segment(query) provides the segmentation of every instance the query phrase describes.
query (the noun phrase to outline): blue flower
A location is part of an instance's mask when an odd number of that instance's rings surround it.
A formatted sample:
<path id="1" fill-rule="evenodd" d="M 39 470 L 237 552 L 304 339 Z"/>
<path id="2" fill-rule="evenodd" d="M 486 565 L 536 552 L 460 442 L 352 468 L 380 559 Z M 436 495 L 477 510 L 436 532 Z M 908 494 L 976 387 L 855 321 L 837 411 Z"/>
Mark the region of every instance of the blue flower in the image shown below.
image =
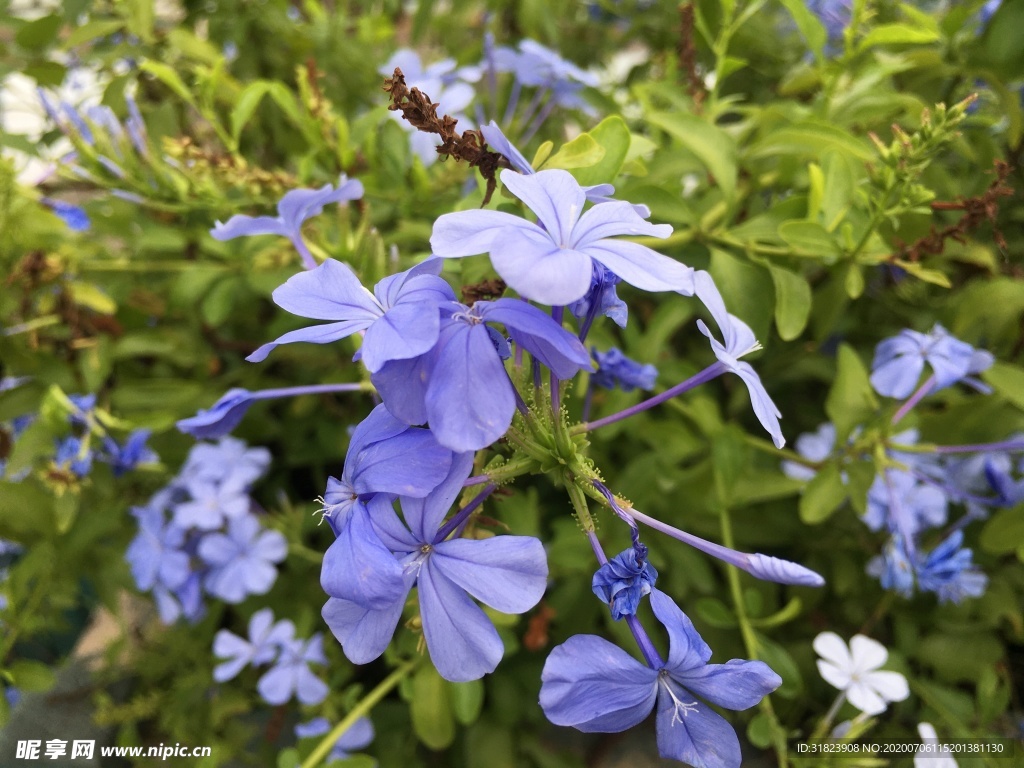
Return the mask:
<path id="1" fill-rule="evenodd" d="M 350 753 L 364 749 L 373 741 L 375 735 L 372 723 L 367 717 L 362 717 L 350 726 L 335 743 L 327 758 L 327 762 L 344 760 L 350 757 Z M 295 733 L 298 738 L 308 738 L 325 735 L 332 729 L 327 718 L 319 717 L 305 723 L 295 724 Z"/>
<path id="2" fill-rule="evenodd" d="M 299 639 L 284 642 L 280 644 L 280 654 L 275 665 L 260 678 L 257 684 L 257 689 L 261 697 L 269 704 L 282 705 L 294 697 L 303 705 L 313 705 L 322 702 L 329 692 L 328 686 L 309 669 L 310 664 L 326 664 L 327 660 L 323 651 L 321 634 L 317 633 L 307 641 Z"/>
<path id="3" fill-rule="evenodd" d="M 724 345 L 715 339 L 703 320 L 698 320 L 698 328 L 707 337 L 718 360 L 730 371 L 738 375 L 746 386 L 750 396 L 754 412 L 759 421 L 771 436 L 776 447 L 783 448 L 785 442 L 778 419 L 782 416 L 762 384 L 758 375 L 748 363 L 740 362 L 738 358 L 762 348 L 749 327 L 739 319 L 727 312 L 722 298 L 709 274 L 700 270 L 694 276 L 695 291 L 717 322 L 725 341 Z"/>
<path id="4" fill-rule="evenodd" d="M 616 285 L 622 280 L 599 263 L 594 262 L 591 286 L 585 296 L 569 305 L 570 312 L 578 319 L 582 321 L 580 333 L 581 338 L 585 338 L 592 322 L 599 315 L 607 316 L 621 328 L 627 327 L 628 307 L 624 301 L 617 296 Z"/>
<path id="5" fill-rule="evenodd" d="M 183 586 L 191 574 L 190 557 L 184 550 L 185 530 L 166 521 L 164 509 L 156 503 L 145 507 L 133 508 L 132 513 L 139 523 L 139 532 L 128 547 L 125 556 L 139 590 L 150 591 L 159 586 L 167 590 L 176 590 Z"/>
<path id="6" fill-rule="evenodd" d="M 541 706 L 549 721 L 585 732 L 619 733 L 642 722 L 656 708 L 657 740 L 660 756 L 707 768 L 738 768 L 741 761 L 740 743 L 732 726 L 700 699 L 727 709 L 742 710 L 754 706 L 783 682 L 763 661 L 732 660 L 725 664 L 707 664 L 712 652 L 684 613 L 663 593 L 655 589 L 649 598 L 655 614 L 670 636 L 669 660 L 647 666 L 601 637 L 577 634 L 551 652 L 542 671 Z"/>
<path id="7" fill-rule="evenodd" d="M 883 588 L 892 590 L 905 597 L 909 597 L 913 594 L 915 569 L 903 541 L 903 537 L 898 533 L 894 533 L 886 545 L 881 556 L 873 559 L 868 565 L 867 571 L 869 575 L 878 577 Z"/>
<path id="8" fill-rule="evenodd" d="M 362 198 L 364 190 L 359 180 L 349 180 L 342 173 L 336 189 L 330 183 L 319 189 L 296 189 L 285 194 L 278 204 L 278 217 L 266 216 L 252 217 L 245 215 L 235 215 L 225 223 L 217 222 L 210 235 L 221 242 L 238 237 L 271 234 L 287 237 L 300 253 L 307 268 L 315 267 L 316 263 L 302 239 L 301 228 L 305 221 L 321 213 L 325 205 Z"/>
<path id="9" fill-rule="evenodd" d="M 624 392 L 629 392 L 636 388 L 644 390 L 653 390 L 655 386 L 658 372 L 655 366 L 649 364 L 643 365 L 626 357 L 618 348 L 612 348 L 607 352 L 603 353 L 594 348 L 593 353 L 599 369 L 590 377 L 594 384 L 606 389 L 613 389 L 619 386 Z"/>
<path id="10" fill-rule="evenodd" d="M 278 654 L 281 647 L 292 642 L 294 638 L 294 626 L 290 620 L 283 620 L 274 624 L 273 611 L 269 608 L 264 608 L 253 614 L 248 625 L 248 641 L 225 629 L 219 630 L 214 639 L 213 652 L 216 657 L 224 660 L 214 668 L 213 677 L 216 682 L 224 682 L 233 678 L 247 665 L 257 666 L 272 662 Z"/>
<path id="11" fill-rule="evenodd" d="M 1012 464 L 1008 457 L 1001 459 L 994 456 L 989 458 L 985 461 L 984 468 L 985 476 L 991 487 L 996 492 L 998 502 L 1003 506 L 1012 507 L 1024 501 L 1024 478 L 1015 481 L 1012 474 Z M 1018 468 L 1024 474 L 1024 460 Z"/>
<path id="12" fill-rule="evenodd" d="M 197 554 L 211 567 L 204 579 L 204 586 L 207 592 L 230 603 L 239 603 L 251 594 L 264 594 L 269 591 L 278 575 L 274 564 L 286 559 L 288 547 L 287 540 L 279 531 L 263 529 L 256 515 L 248 514 L 229 519 L 226 533 L 208 533 L 198 543 Z"/>
<path id="13" fill-rule="evenodd" d="M 966 597 L 979 597 L 984 593 L 988 579 L 972 564 L 972 550 L 962 547 L 964 533 L 958 529 L 952 533 L 935 548 L 920 565 L 917 572 L 918 584 L 922 590 L 936 593 L 941 602 L 961 603 Z"/>
<path id="14" fill-rule="evenodd" d="M 180 474 L 181 481 L 190 488 L 192 484 L 217 484 L 231 489 L 246 490 L 269 468 L 271 456 L 266 448 L 249 448 L 245 442 L 236 438 L 224 437 L 216 443 L 198 443 L 192 449 Z"/>
<path id="15" fill-rule="evenodd" d="M 657 570 L 646 559 L 642 560 L 636 548 L 629 548 L 612 558 L 595 572 L 592 582 L 592 590 L 597 597 L 610 606 L 613 619 L 617 621 L 626 616 L 635 615 L 642 597 L 650 593 L 658 576 Z"/>
<path id="16" fill-rule="evenodd" d="M 232 388 L 208 409 L 199 410 L 194 416 L 179 420 L 176 425 L 180 431 L 199 439 L 219 438 L 228 435 L 241 421 L 255 400 L 250 391 L 240 388 Z"/>
<path id="17" fill-rule="evenodd" d="M 503 656 L 503 644 L 492 623 L 472 597 L 503 613 L 521 614 L 533 607 L 544 594 L 548 570 L 542 543 L 533 537 L 501 535 L 486 539 L 447 539 L 442 523 L 473 467 L 473 453 L 455 456 L 448 478 L 425 499 L 400 497 L 404 524 L 386 498 L 378 495 L 366 506 L 354 506 L 347 528 L 325 555 L 321 584 L 331 598 L 324 606 L 323 617 L 353 663 L 366 663 L 380 657 L 392 639 L 411 588 L 418 584 L 420 613 L 428 651 L 437 670 L 444 679 L 457 682 L 477 679 L 492 671 Z M 385 580 L 391 581 L 391 597 L 366 606 L 334 595 L 348 592 L 351 580 Z M 382 584 L 372 590 L 379 595 L 389 591 L 388 585 Z"/>
<path id="18" fill-rule="evenodd" d="M 890 469 L 876 477 L 868 493 L 866 510 L 861 520 L 872 530 L 877 531 L 885 526 L 904 537 L 905 542 L 909 542 L 917 533 L 926 528 L 942 525 L 946 521 L 948 500 L 941 490 L 931 485 L 920 482 L 909 472 Z"/>
<path id="19" fill-rule="evenodd" d="M 4 694 L 9 708 L 15 707 L 20 701 L 22 697 L 21 690 L 13 686 L 8 686 L 4 688 Z"/>
<path id="20" fill-rule="evenodd" d="M 427 495 L 445 479 L 451 466 L 453 451 L 441 446 L 429 430 L 411 427 L 393 417 L 383 404 L 377 406 L 355 429 L 351 438 L 340 481 L 330 476 L 324 496 L 323 514 L 337 534 L 344 528 L 352 508 L 360 499 L 365 502 L 376 493 L 422 498 Z"/>
<path id="21" fill-rule="evenodd" d="M 358 331 L 366 331 L 359 357 L 372 373 L 378 370 L 389 360 L 413 358 L 430 350 L 437 340 L 440 324 L 439 305 L 456 300 L 451 288 L 439 275 L 442 265 L 441 260 L 429 259 L 407 271 L 381 280 L 372 294 L 364 288 L 350 267 L 331 258 L 315 269 L 295 275 L 273 292 L 274 302 L 297 316 L 334 321 L 327 324 L 298 329 L 262 346 L 246 358 L 251 362 L 261 362 L 278 345 L 296 342 L 328 343 L 347 337 Z"/>
<path id="22" fill-rule="evenodd" d="M 871 384 L 878 393 L 884 396 L 900 399 L 908 397 L 917 385 L 926 363 L 931 367 L 934 375 L 934 390 L 944 388 L 990 367 L 994 359 L 989 353 L 977 350 L 952 336 L 937 323 L 927 335 L 910 330 L 903 330 L 896 336 L 883 340 L 877 347 L 872 365 Z"/>
<path id="23" fill-rule="evenodd" d="M 111 437 L 105 437 L 103 441 L 103 452 L 100 458 L 112 466 L 114 476 L 119 477 L 129 471 L 135 469 L 138 464 L 155 463 L 160 459 L 155 452 L 146 445 L 150 433 L 149 429 L 139 429 L 133 431 L 125 441 L 123 445 L 119 444 Z"/>
<path id="24" fill-rule="evenodd" d="M 599 82 L 595 74 L 586 71 L 562 57 L 556 52 L 530 39 L 525 39 L 520 42 L 518 51 L 505 47 L 495 48 L 493 58 L 498 72 L 512 72 L 516 82 L 524 86 L 550 89 L 553 104 L 567 108 L 579 108 L 589 111 L 588 105 L 579 95 L 585 86 L 595 87 Z"/>
<path id="25" fill-rule="evenodd" d="M 609 239 L 617 235 L 666 237 L 672 232 L 669 225 L 654 225 L 640 217 L 627 202 L 600 203 L 584 213 L 585 192 L 567 171 L 552 168 L 527 177 L 507 169 L 500 174 L 503 184 L 538 216 L 538 224 L 501 211 L 475 210 L 444 214 L 434 224 L 431 247 L 441 257 L 465 257 L 487 252 L 497 273 L 524 298 L 555 306 L 566 305 L 582 299 L 591 288 L 594 262 L 598 262 L 626 282 L 648 291 L 677 291 L 693 295 L 693 269 L 637 243 Z"/>
<path id="26" fill-rule="evenodd" d="M 87 214 L 81 207 L 61 201 L 44 198 L 42 200 L 67 226 L 71 231 L 80 232 L 89 230 L 91 226 L 91 222 Z"/>
<path id="27" fill-rule="evenodd" d="M 569 379 L 581 369 L 590 370 L 590 358 L 581 342 L 540 310 L 521 300 L 505 298 L 494 301 L 479 301 L 471 307 L 452 302 L 449 315 L 444 321 L 436 344 L 429 354 L 408 360 L 396 360 L 385 365 L 371 377 L 389 411 L 400 420 L 413 424 L 428 423 L 439 444 L 458 452 L 485 448 L 506 433 L 516 408 L 516 394 L 503 363 L 502 353 L 485 323 L 502 323 L 514 342 L 527 350 L 561 380 Z"/>
<path id="28" fill-rule="evenodd" d="M 79 437 L 69 436 L 57 441 L 54 461 L 57 466 L 68 470 L 79 478 L 87 476 L 91 471 L 93 459 L 93 451 Z"/>
<path id="29" fill-rule="evenodd" d="M 801 434 L 795 442 L 796 451 L 806 459 L 816 462 L 822 462 L 831 456 L 835 446 L 836 438 L 836 430 L 834 424 L 827 422 L 818 427 L 815 432 Z M 817 473 L 815 469 L 793 461 L 783 461 L 782 470 L 786 476 L 793 479 L 809 481 L 815 477 Z"/>
<path id="30" fill-rule="evenodd" d="M 213 530 L 222 527 L 225 522 L 243 517 L 249 514 L 251 507 L 251 501 L 246 487 L 225 483 L 213 482 L 206 480 L 192 480 L 187 483 L 187 488 L 191 498 L 176 504 L 174 508 L 174 523 L 184 529 L 195 528 L 203 530 Z"/>
<path id="31" fill-rule="evenodd" d="M 836 41 L 842 38 L 845 27 L 849 24 L 851 17 L 851 0 L 808 0 L 807 5 L 809 10 L 817 16 L 825 27 L 829 41 Z"/>

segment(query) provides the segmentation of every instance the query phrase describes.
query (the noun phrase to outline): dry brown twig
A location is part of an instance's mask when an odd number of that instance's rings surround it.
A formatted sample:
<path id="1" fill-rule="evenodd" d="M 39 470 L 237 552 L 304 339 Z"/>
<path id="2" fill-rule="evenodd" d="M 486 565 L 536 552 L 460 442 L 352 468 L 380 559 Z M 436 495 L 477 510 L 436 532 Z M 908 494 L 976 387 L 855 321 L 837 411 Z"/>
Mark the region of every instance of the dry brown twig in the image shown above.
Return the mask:
<path id="1" fill-rule="evenodd" d="M 387 108 L 392 111 L 400 111 L 404 119 L 418 130 L 439 135 L 443 143 L 436 149 L 441 158 L 450 157 L 468 162 L 470 166 L 478 168 L 488 184 L 482 206 L 487 206 L 497 185 L 496 174 L 499 169 L 512 167 L 507 158 L 502 154 L 488 150 L 482 133 L 477 130 L 467 130 L 461 133 L 456 130 L 458 120 L 446 114 L 439 117 L 437 113 L 438 104 L 417 88 L 409 88 L 400 69 L 396 68 L 392 77 L 386 79 L 383 89 L 390 94 L 391 102 Z"/>
<path id="2" fill-rule="evenodd" d="M 680 21 L 680 37 L 678 45 L 678 58 L 680 71 L 685 75 L 688 92 L 693 102 L 694 113 L 700 114 L 704 100 L 707 94 L 704 82 L 698 71 L 697 54 L 695 40 L 695 8 L 693 2 L 686 2 L 679 5 Z"/>

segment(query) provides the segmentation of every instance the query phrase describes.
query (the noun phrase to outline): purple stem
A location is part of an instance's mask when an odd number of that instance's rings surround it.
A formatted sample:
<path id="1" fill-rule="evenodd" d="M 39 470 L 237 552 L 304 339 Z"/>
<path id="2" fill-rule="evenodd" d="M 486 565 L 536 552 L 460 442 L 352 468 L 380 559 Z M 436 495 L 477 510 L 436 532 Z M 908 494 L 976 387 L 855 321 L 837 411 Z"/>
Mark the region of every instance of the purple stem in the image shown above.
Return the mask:
<path id="1" fill-rule="evenodd" d="M 510 376 L 509 377 L 509 381 L 512 387 L 516 403 L 517 410 L 525 416 L 529 417 L 529 409 L 527 405 L 516 387 Z M 538 369 L 535 368 L 535 374 Z M 534 362 L 535 366 L 536 362 Z"/>
<path id="2" fill-rule="evenodd" d="M 941 490 L 955 501 L 968 501 L 985 506 L 1001 506 L 999 499 L 978 496 L 968 493 L 952 485 L 943 483 L 918 470 L 911 468 L 911 472 L 914 477 L 923 482 L 933 486 Z"/>
<path id="3" fill-rule="evenodd" d="M 344 383 L 342 384 L 329 384 L 302 386 L 262 390 L 249 393 L 249 397 L 254 400 L 271 399 L 285 397 L 336 392 L 344 392 L 359 391 L 365 388 L 362 383 Z"/>
<path id="4" fill-rule="evenodd" d="M 513 85 L 502 121 L 502 125 L 510 126 L 514 114 L 518 104 L 522 88 L 521 82 L 517 79 L 513 81 Z"/>
<path id="5" fill-rule="evenodd" d="M 526 134 L 521 139 L 521 144 L 526 144 L 537 132 L 543 125 L 546 120 L 550 116 L 557 104 L 555 99 L 551 98 L 544 106 L 531 125 L 527 130 Z"/>
<path id="6" fill-rule="evenodd" d="M 468 487 L 481 484 L 489 481 L 490 479 L 488 475 L 484 474 L 470 477 L 465 480 L 462 487 Z"/>
<path id="7" fill-rule="evenodd" d="M 890 424 L 895 425 L 924 397 L 931 392 L 934 387 L 936 379 L 932 374 L 918 389 L 905 401 L 894 415 Z"/>
<path id="8" fill-rule="evenodd" d="M 443 541 L 454 531 L 467 521 L 469 517 L 497 487 L 495 484 L 489 484 L 471 500 L 467 506 L 460 510 L 444 525 L 439 529 L 432 543 L 437 544 Z"/>
<path id="9" fill-rule="evenodd" d="M 1024 440 L 1019 439 L 999 442 L 956 446 L 934 446 L 934 452 L 940 454 L 951 454 L 981 452 L 1010 451 L 1024 451 Z"/>
<path id="10" fill-rule="evenodd" d="M 560 389 L 559 380 L 553 371 L 549 369 L 549 382 L 551 393 L 551 400 L 552 412 L 557 420 L 561 406 L 560 401 Z M 552 318 L 558 325 L 561 329 L 563 323 L 564 306 L 554 306 L 551 310 Z"/>
<path id="11" fill-rule="evenodd" d="M 719 361 L 706 368 L 685 381 L 678 384 L 661 393 L 619 412 L 602 418 L 592 422 L 587 422 L 582 425 L 585 431 L 590 431 L 619 421 L 654 407 L 674 397 L 698 386 L 722 374 L 727 370 L 727 366 Z"/>
<path id="12" fill-rule="evenodd" d="M 293 238 L 291 238 L 293 244 L 299 253 L 303 261 L 305 269 L 314 269 L 318 266 L 316 261 L 300 235 L 297 232 Z"/>
<path id="13" fill-rule="evenodd" d="M 539 88 L 535 93 L 528 106 L 524 115 L 519 123 L 520 126 L 526 126 L 534 115 L 548 91 L 548 88 Z M 518 143 L 519 146 L 524 146 L 526 142 L 521 138 Z"/>

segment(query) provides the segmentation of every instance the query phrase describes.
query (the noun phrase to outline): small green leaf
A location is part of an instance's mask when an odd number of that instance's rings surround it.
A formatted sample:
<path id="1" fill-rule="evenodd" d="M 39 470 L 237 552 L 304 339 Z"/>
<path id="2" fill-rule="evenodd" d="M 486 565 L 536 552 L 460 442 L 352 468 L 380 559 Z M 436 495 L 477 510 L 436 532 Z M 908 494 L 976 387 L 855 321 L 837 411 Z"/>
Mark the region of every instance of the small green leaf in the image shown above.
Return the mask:
<path id="1" fill-rule="evenodd" d="M 761 618 L 753 618 L 749 620 L 753 626 L 761 628 L 768 628 L 781 625 L 797 618 L 802 610 L 802 602 L 798 597 L 793 597 L 784 607 L 775 613 L 769 616 Z"/>
<path id="2" fill-rule="evenodd" d="M 807 42 L 809 48 L 820 61 L 823 57 L 823 50 L 828 38 L 826 29 L 818 17 L 810 11 L 805 0 L 782 0 L 782 3 L 791 14 L 800 32 Z"/>
<path id="3" fill-rule="evenodd" d="M 230 121 L 232 136 L 237 142 L 243 128 L 251 118 L 260 103 L 269 90 L 270 82 L 258 80 L 246 86 L 239 96 L 231 113 Z"/>
<path id="4" fill-rule="evenodd" d="M 835 379 L 827 397 L 825 407 L 826 412 L 835 425 L 837 443 L 842 444 L 856 426 L 864 423 L 877 412 L 878 402 L 870 383 L 868 371 L 854 349 L 846 344 L 841 344 L 837 356 L 837 370 Z"/>
<path id="5" fill-rule="evenodd" d="M 712 627 L 725 629 L 737 627 L 737 620 L 734 614 L 721 600 L 711 597 L 702 597 L 696 601 L 694 608 L 699 618 Z"/>
<path id="6" fill-rule="evenodd" d="M 15 659 L 7 669 L 13 678 L 15 686 L 26 691 L 36 692 L 48 690 L 54 685 L 55 675 L 52 669 L 43 662 L 24 659 Z"/>
<path id="7" fill-rule="evenodd" d="M 94 20 L 76 28 L 70 33 L 64 43 L 69 48 L 75 47 L 89 41 L 109 36 L 123 29 L 125 25 L 122 20 Z"/>
<path id="8" fill-rule="evenodd" d="M 481 713 L 484 697 L 484 686 L 481 680 L 475 680 L 467 682 L 450 684 L 453 712 L 456 719 L 461 725 L 468 726 L 475 722 Z"/>
<path id="9" fill-rule="evenodd" d="M 533 159 L 532 163 L 533 169 L 540 169 L 549 158 L 554 148 L 554 143 L 549 140 L 540 145 L 537 150 Z"/>
<path id="10" fill-rule="evenodd" d="M 593 185 L 613 182 L 619 174 L 631 146 L 631 134 L 626 124 L 619 116 L 612 116 L 605 119 L 588 133 L 604 151 L 603 156 L 596 162 L 588 167 L 580 168 L 573 173 L 580 185 Z"/>
<path id="11" fill-rule="evenodd" d="M 898 262 L 898 266 L 904 269 L 905 271 L 923 281 L 945 288 L 952 288 L 952 283 L 946 274 L 937 270 L 924 268 L 919 263 L 913 262 L 907 262 L 902 260 Z"/>
<path id="12" fill-rule="evenodd" d="M 936 42 L 940 36 L 936 30 L 898 23 L 878 25 L 870 30 L 858 44 L 858 49 L 862 51 L 877 45 L 918 45 Z"/>
<path id="13" fill-rule="evenodd" d="M 831 463 L 824 466 L 808 483 L 799 501 L 799 515 L 802 521 L 810 525 L 814 525 L 824 522 L 840 507 L 847 496 L 847 490 L 842 481 L 840 470 L 836 464 Z"/>
<path id="14" fill-rule="evenodd" d="M 982 378 L 993 387 L 996 392 L 1019 408 L 1024 410 L 1024 369 L 1004 362 L 997 362 L 982 374 Z"/>
<path id="15" fill-rule="evenodd" d="M 695 155 L 708 169 L 728 202 L 734 198 L 738 171 L 736 146 L 733 138 L 718 127 L 695 115 L 678 113 L 652 113 L 648 118 L 651 123 L 667 132 L 686 149 Z"/>
<path id="16" fill-rule="evenodd" d="M 866 143 L 840 127 L 824 121 L 806 120 L 785 126 L 768 133 L 748 150 L 749 156 L 753 159 L 791 155 L 799 157 L 821 157 L 830 149 L 865 162 L 875 159 L 874 152 Z"/>
<path id="17" fill-rule="evenodd" d="M 779 238 L 796 250 L 804 253 L 818 256 L 826 264 L 834 263 L 841 254 L 841 250 L 832 234 L 823 226 L 816 221 L 798 220 L 788 220 L 779 225 L 778 230 Z"/>
<path id="18" fill-rule="evenodd" d="M 75 303 L 100 314 L 111 315 L 116 312 L 117 306 L 115 302 L 97 286 L 93 284 L 77 281 L 70 283 L 70 292 Z"/>
<path id="19" fill-rule="evenodd" d="M 863 293 L 865 286 L 865 281 L 861 265 L 856 263 L 849 263 L 845 274 L 844 285 L 847 295 L 852 299 L 859 298 Z"/>
<path id="20" fill-rule="evenodd" d="M 592 166 L 601 161 L 605 154 L 605 150 L 588 134 L 584 133 L 564 145 L 553 155 L 547 161 L 545 168 L 558 168 L 567 170 L 585 168 Z"/>
<path id="21" fill-rule="evenodd" d="M 809 318 L 812 301 L 812 294 L 810 285 L 802 275 L 770 264 L 768 268 L 775 286 L 775 320 L 778 333 L 783 340 L 789 341 L 799 337 L 806 326 Z"/>
<path id="22" fill-rule="evenodd" d="M 986 522 L 980 537 L 981 547 L 986 551 L 997 555 L 1008 554 L 1024 544 L 1024 506 L 1002 509 Z"/>
<path id="23" fill-rule="evenodd" d="M 442 750 L 451 745 L 455 737 L 455 722 L 452 711 L 449 688 L 450 684 L 441 677 L 432 665 L 424 665 L 417 671 L 412 683 L 413 692 L 410 706 L 413 729 L 420 741 L 431 750 Z"/>
<path id="24" fill-rule="evenodd" d="M 757 713 L 751 720 L 747 728 L 747 737 L 752 745 L 760 749 L 766 749 L 772 744 L 772 726 L 768 717 L 762 713 Z"/>
<path id="25" fill-rule="evenodd" d="M 20 28 L 15 36 L 15 40 L 21 47 L 34 50 L 46 48 L 55 40 L 62 25 L 62 18 L 57 15 L 47 15 L 29 22 Z"/>
<path id="26" fill-rule="evenodd" d="M 174 69 L 167 65 L 151 60 L 145 60 L 138 66 L 141 70 L 150 74 L 165 85 L 180 98 L 192 106 L 196 106 L 192 93 Z"/>

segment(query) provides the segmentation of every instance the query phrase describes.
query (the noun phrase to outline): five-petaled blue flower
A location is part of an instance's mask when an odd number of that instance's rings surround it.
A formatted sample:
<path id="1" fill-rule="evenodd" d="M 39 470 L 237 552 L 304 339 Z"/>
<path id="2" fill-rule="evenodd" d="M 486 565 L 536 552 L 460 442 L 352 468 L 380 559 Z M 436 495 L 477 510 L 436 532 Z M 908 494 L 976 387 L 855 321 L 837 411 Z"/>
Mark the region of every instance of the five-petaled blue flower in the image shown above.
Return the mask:
<path id="1" fill-rule="evenodd" d="M 270 589 L 277 577 L 275 564 L 285 559 L 288 547 L 286 538 L 278 531 L 264 529 L 255 515 L 248 514 L 228 520 L 227 533 L 208 533 L 199 541 L 197 553 L 211 568 L 204 580 L 204 586 L 209 593 L 231 603 L 239 603 L 251 594 L 264 594 Z"/>
<path id="2" fill-rule="evenodd" d="M 644 219 L 626 202 L 599 203 L 583 214 L 585 191 L 566 170 L 552 169 L 525 176 L 506 169 L 500 174 L 503 185 L 537 214 L 538 224 L 501 211 L 475 210 L 444 214 L 435 221 L 430 245 L 436 255 L 444 257 L 467 257 L 487 252 L 497 273 L 524 298 L 555 306 L 567 305 L 584 297 L 591 288 L 594 261 L 600 264 L 626 282 L 644 290 L 693 293 L 693 269 L 635 242 L 609 239 L 616 235 L 666 237 L 673 231 L 669 225 L 654 225 Z"/>
<path id="3" fill-rule="evenodd" d="M 978 383 L 968 379 L 972 374 L 979 373 L 992 366 L 994 359 L 991 354 L 983 350 L 976 350 L 968 344 L 953 337 L 940 325 L 936 324 L 927 335 L 906 328 L 896 336 L 883 340 L 876 348 L 870 380 L 873 387 L 880 395 L 901 399 L 908 397 L 917 385 L 926 363 L 931 367 L 934 375 L 934 389 L 941 389 L 963 380 L 977 387 Z"/>
<path id="4" fill-rule="evenodd" d="M 213 677 L 216 682 L 224 682 L 237 676 L 242 669 L 251 664 L 253 667 L 272 662 L 278 654 L 281 647 L 293 641 L 295 628 L 292 622 L 287 619 L 274 623 L 273 611 L 269 608 L 264 608 L 253 614 L 248 625 L 248 641 L 225 629 L 219 630 L 214 639 L 213 652 L 216 657 L 224 660 L 214 668 Z"/>
<path id="5" fill-rule="evenodd" d="M 322 702 L 329 692 L 328 686 L 309 669 L 309 664 L 328 664 L 324 654 L 321 634 L 317 633 L 307 641 L 297 639 L 281 642 L 280 647 L 280 654 L 276 663 L 258 680 L 257 689 L 261 697 L 269 704 L 282 705 L 294 697 L 303 705 L 313 705 Z"/>
<path id="6" fill-rule="evenodd" d="M 476 598 L 500 612 L 518 614 L 533 608 L 544 594 L 548 571 L 543 545 L 532 537 L 503 535 L 484 539 L 446 538 L 442 523 L 473 467 L 473 453 L 456 455 L 447 479 L 425 499 L 400 497 L 404 524 L 386 497 L 377 494 L 367 506 L 354 506 L 348 524 L 324 558 L 321 585 L 331 597 L 324 606 L 323 616 L 351 661 L 364 664 L 379 657 L 390 643 L 413 585 L 418 585 L 420 614 L 428 651 L 441 677 L 456 682 L 477 679 L 494 670 L 503 655 L 503 644 L 493 624 L 472 598 Z M 375 600 L 361 604 L 335 595 L 349 593 L 352 581 L 378 581 Z"/>
<path id="7" fill-rule="evenodd" d="M 605 639 L 591 635 L 576 635 L 552 651 L 543 668 L 540 704 L 549 720 L 557 725 L 572 726 L 583 732 L 617 733 L 641 723 L 653 709 L 657 710 L 657 742 L 661 756 L 704 768 L 739 768 L 741 760 L 740 744 L 733 727 L 701 699 L 727 709 L 742 710 L 753 706 L 783 682 L 763 661 L 732 660 L 725 664 L 707 664 L 712 652 L 688 618 L 668 596 L 656 589 L 651 592 L 650 603 L 658 620 L 666 627 L 670 640 L 668 661 L 644 665 Z"/>

